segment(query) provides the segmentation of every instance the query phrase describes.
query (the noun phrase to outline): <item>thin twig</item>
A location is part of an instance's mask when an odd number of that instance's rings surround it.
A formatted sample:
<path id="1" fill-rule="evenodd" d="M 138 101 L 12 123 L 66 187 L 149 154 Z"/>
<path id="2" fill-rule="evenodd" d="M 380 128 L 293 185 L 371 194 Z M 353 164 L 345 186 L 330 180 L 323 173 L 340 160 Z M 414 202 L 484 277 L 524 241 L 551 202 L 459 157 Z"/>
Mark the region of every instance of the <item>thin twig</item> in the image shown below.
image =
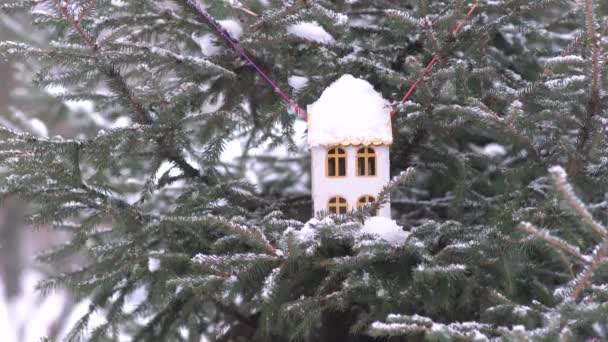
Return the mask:
<path id="1" fill-rule="evenodd" d="M 581 162 L 579 155 L 583 155 L 590 139 L 592 132 L 593 121 L 594 117 L 598 115 L 601 109 L 601 65 L 600 61 L 602 49 L 601 44 L 601 37 L 598 39 L 594 25 L 595 19 L 593 11 L 594 5 L 592 0 L 585 0 L 585 13 L 587 25 L 587 38 L 589 45 L 593 52 L 592 59 L 592 74 L 591 97 L 588 106 L 587 113 L 583 121 L 576 148 L 577 155 L 571 156 L 568 165 L 568 171 L 571 175 L 575 175 L 580 170 Z"/>
<path id="2" fill-rule="evenodd" d="M 603 243 L 600 245 L 599 249 L 595 255 L 592 262 L 578 278 L 578 280 L 570 296 L 571 299 L 576 300 L 591 278 L 602 262 L 606 257 L 608 250 L 608 239 L 604 239 Z"/>
<path id="3" fill-rule="evenodd" d="M 67 0 L 62 1 L 58 0 L 52 0 L 56 7 L 57 7 L 73 29 L 76 30 L 81 37 L 86 43 L 89 47 L 95 51 L 98 49 L 98 45 L 94 41 L 89 34 L 87 34 L 84 30 L 72 16 L 69 12 L 67 7 L 68 3 Z"/>
<path id="4" fill-rule="evenodd" d="M 240 10 L 252 16 L 256 17 L 260 16 L 258 14 L 248 9 L 243 7 L 239 7 L 239 11 Z"/>
<path id="5" fill-rule="evenodd" d="M 571 187 L 567 180 L 567 176 L 564 170 L 560 167 L 552 167 L 550 171 L 555 185 L 558 190 L 582 219 L 586 223 L 598 234 L 604 239 L 608 239 L 608 234 L 606 228 L 595 220 L 583 204 L 573 192 Z"/>
<path id="6" fill-rule="evenodd" d="M 558 238 L 551 235 L 547 232 L 541 230 L 536 227 L 532 224 L 528 222 L 523 222 L 519 224 L 519 229 L 534 235 L 539 238 L 553 246 L 557 247 L 570 254 L 578 258 L 582 263 L 588 264 L 589 262 L 580 252 L 577 248 Z"/>
<path id="7" fill-rule="evenodd" d="M 94 6 L 96 4 L 96 0 L 91 0 L 87 7 L 83 8 L 80 13 L 78 17 L 76 18 L 76 22 L 80 22 L 90 11 Z"/>

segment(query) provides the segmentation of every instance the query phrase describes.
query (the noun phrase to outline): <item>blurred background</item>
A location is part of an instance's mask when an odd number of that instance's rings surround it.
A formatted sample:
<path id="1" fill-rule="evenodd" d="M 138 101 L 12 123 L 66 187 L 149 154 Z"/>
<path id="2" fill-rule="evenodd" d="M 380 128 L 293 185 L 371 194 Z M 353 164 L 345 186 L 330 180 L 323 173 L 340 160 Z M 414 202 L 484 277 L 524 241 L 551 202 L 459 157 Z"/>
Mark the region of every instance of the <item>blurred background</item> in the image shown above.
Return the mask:
<path id="1" fill-rule="evenodd" d="M 59 289 L 51 293 L 44 294 L 36 291 L 36 284 L 45 274 L 61 272 L 61 268 L 71 265 L 51 266 L 42 266 L 35 262 L 35 255 L 42 250 L 66 241 L 62 233 L 30 226 L 24 217 L 28 211 L 28 203 L 10 194 L 1 197 L 0 216 L 0 341 L 5 342 L 40 341 L 41 336 L 56 338 L 65 333 L 65 327 L 79 318 L 78 311 L 86 310 L 85 303 L 78 304 L 64 291 Z M 26 61 L 14 61 L 10 62 L 0 59 L 0 125 L 15 130 L 26 131 L 39 136 L 62 134 L 74 135 L 74 128 L 64 124 L 56 124 L 69 108 L 51 96 L 48 90 L 37 88 L 32 81 L 36 71 L 35 66 Z M 45 43 L 45 34 L 28 25 L 30 18 L 23 18 L 16 15 L 0 15 L 0 41 L 10 40 Z M 0 178 L 11 177 L 4 170 L 0 169 Z M 69 262 L 76 266 L 79 260 L 75 259 Z"/>
<path id="2" fill-rule="evenodd" d="M 10 194 L 0 196 L 0 342 L 39 342 L 43 336 L 53 340 L 62 340 L 70 328 L 87 312 L 89 303 L 87 299 L 77 300 L 65 290 L 59 288 L 50 293 L 37 292 L 37 283 L 48 276 L 60 274 L 64 271 L 78 269 L 85 263 L 85 255 L 71 256 L 59 265 L 42 264 L 36 261 L 36 254 L 67 241 L 66 233 L 32 225 L 26 220 L 30 204 Z M 34 62 L 26 60 L 4 60 L 0 56 L 0 126 L 20 132 L 25 132 L 42 137 L 60 135 L 65 138 L 83 139 L 96 135 L 102 130 L 109 130 L 130 125 L 130 118 L 119 112 L 102 115 L 91 101 L 76 100 L 63 95 L 64 88 L 58 86 L 36 84 L 36 74 L 40 67 Z M 263 197 L 287 196 L 290 203 L 304 203 L 304 207 L 311 207 L 310 196 L 309 160 L 305 139 L 306 122 L 297 121 L 294 128 L 294 140 L 298 152 L 270 143 L 251 146 L 251 135 L 256 134 L 255 130 L 236 136 L 227 145 L 221 157 L 222 165 L 238 178 L 244 178 L 256 186 Z M 31 25 L 31 17 L 22 17 L 16 14 L 0 14 L 0 41 L 23 42 L 43 48 L 50 45 L 49 33 Z M 135 199 L 140 193 L 142 184 L 124 184 L 120 190 L 127 195 L 132 192 Z M 96 326 L 105 320 L 102 313 L 96 313 L 89 319 L 89 326 Z M 1 187 L 12 176 L 0 167 L 0 194 L 5 193 Z M 309 211 L 298 210 L 292 216 L 305 220 L 313 214 Z M 172 167 L 166 161 L 158 170 L 157 175 L 161 175 Z M 210 39 L 200 39 L 201 50 L 209 50 Z M 126 306 L 139 300 L 135 294 L 134 298 L 127 298 Z M 277 169 L 281 176 L 277 178 Z"/>

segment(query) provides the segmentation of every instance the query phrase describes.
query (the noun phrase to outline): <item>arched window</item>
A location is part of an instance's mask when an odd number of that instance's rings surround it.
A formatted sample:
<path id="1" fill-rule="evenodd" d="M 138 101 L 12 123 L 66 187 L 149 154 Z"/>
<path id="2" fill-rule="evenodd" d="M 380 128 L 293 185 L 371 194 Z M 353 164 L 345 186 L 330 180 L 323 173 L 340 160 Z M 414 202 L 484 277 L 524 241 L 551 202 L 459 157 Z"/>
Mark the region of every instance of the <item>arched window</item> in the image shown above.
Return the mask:
<path id="1" fill-rule="evenodd" d="M 340 196 L 336 196 L 329 199 L 327 206 L 327 211 L 332 214 L 346 214 L 346 213 L 348 209 L 348 204 L 345 198 L 344 198 Z"/>
<path id="2" fill-rule="evenodd" d="M 377 161 L 376 154 L 374 149 L 370 147 L 365 147 L 357 150 L 357 176 L 375 176 L 377 171 Z"/>
<path id="3" fill-rule="evenodd" d="M 357 201 L 357 208 L 359 208 L 367 204 L 373 204 L 371 203 L 375 202 L 375 198 L 373 196 L 369 195 L 363 195 L 359 197 Z M 376 215 L 378 215 L 378 212 L 376 212 Z"/>
<path id="4" fill-rule="evenodd" d="M 327 155 L 326 168 L 326 177 L 342 177 L 346 176 L 346 153 L 344 149 L 338 147 L 334 147 L 328 151 Z"/>

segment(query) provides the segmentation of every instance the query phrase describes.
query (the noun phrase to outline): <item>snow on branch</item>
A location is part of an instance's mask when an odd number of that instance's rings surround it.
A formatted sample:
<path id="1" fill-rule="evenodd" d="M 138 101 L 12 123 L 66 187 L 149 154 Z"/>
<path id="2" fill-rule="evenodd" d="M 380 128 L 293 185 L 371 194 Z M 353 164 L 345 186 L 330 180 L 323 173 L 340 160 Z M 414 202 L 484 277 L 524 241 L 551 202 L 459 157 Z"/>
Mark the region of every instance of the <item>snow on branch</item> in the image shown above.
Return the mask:
<path id="1" fill-rule="evenodd" d="M 553 90 L 564 89 L 572 85 L 577 83 L 579 84 L 583 84 L 587 81 L 587 77 L 583 75 L 577 75 L 573 76 L 570 76 L 559 78 L 554 79 L 544 82 L 544 84 L 548 89 Z"/>
<path id="2" fill-rule="evenodd" d="M 203 217 L 167 217 L 162 219 L 165 221 L 174 222 L 197 223 L 204 223 L 217 225 L 236 235 L 240 236 L 243 240 L 247 241 L 264 249 L 268 254 L 278 257 L 283 257 L 283 252 L 272 245 L 259 227 L 249 227 L 223 217 L 210 215 Z"/>
<path id="3" fill-rule="evenodd" d="M 583 221 L 589 225 L 604 239 L 608 238 L 608 233 L 605 227 L 594 219 L 587 209 L 583 202 L 577 197 L 567 179 L 567 175 L 564 169 L 559 166 L 554 166 L 549 169 L 554 183 L 557 189 L 568 202 L 569 204 L 583 220 Z"/>
<path id="4" fill-rule="evenodd" d="M 427 20 L 423 18 L 417 18 L 413 16 L 408 12 L 399 10 L 391 9 L 389 9 L 384 12 L 390 17 L 394 17 L 399 19 L 411 25 L 418 27 L 423 27 L 427 22 Z"/>
<path id="5" fill-rule="evenodd" d="M 151 46 L 143 44 L 130 44 L 122 43 L 128 47 L 132 47 L 148 51 L 152 55 L 159 57 L 159 58 L 170 59 L 178 63 L 184 63 L 194 68 L 205 70 L 210 70 L 227 75 L 231 77 L 236 77 L 235 73 L 208 60 L 203 58 L 182 55 L 158 46 Z"/>
<path id="6" fill-rule="evenodd" d="M 388 202 L 390 198 L 390 192 L 396 188 L 400 186 L 408 183 L 412 181 L 415 175 L 415 169 L 412 167 L 410 167 L 393 178 L 381 191 L 378 195 L 376 200 L 373 204 L 369 206 L 369 212 L 373 213 L 379 210 L 381 206 Z"/>
<path id="7" fill-rule="evenodd" d="M 577 55 L 567 55 L 565 56 L 559 56 L 547 58 L 542 58 L 541 61 L 545 67 L 550 67 L 566 65 L 587 65 L 588 61 Z"/>
<path id="8" fill-rule="evenodd" d="M 608 244 L 605 239 L 604 242 L 596 247 L 593 255 L 593 259 L 590 264 L 586 267 L 564 287 L 559 288 L 554 292 L 558 297 L 567 298 L 574 300 L 581 294 L 595 273 L 602 263 L 606 261 L 606 255 L 608 251 Z"/>
<path id="9" fill-rule="evenodd" d="M 381 322 L 377 321 L 371 324 L 370 333 L 374 337 L 387 336 L 409 335 L 422 332 L 426 334 L 425 338 L 430 338 L 434 336 L 440 337 L 440 336 L 460 339 L 473 340 L 483 340 L 486 335 L 492 330 L 492 325 L 474 322 L 462 322 L 447 324 L 438 323 L 429 318 L 418 315 L 407 316 L 409 315 L 390 314 L 387 318 L 387 322 Z"/>
<path id="10" fill-rule="evenodd" d="M 7 58 L 12 58 L 35 57 L 47 57 L 49 54 L 49 52 L 38 48 L 33 47 L 29 45 L 22 43 L 7 41 L 0 41 L 0 56 Z"/>
<path id="11" fill-rule="evenodd" d="M 267 255 L 263 255 L 251 253 L 239 253 L 227 255 L 211 255 L 203 254 L 199 253 L 192 258 L 192 262 L 206 266 L 221 265 L 248 263 L 258 261 L 270 261 L 275 259 Z"/>
<path id="12" fill-rule="evenodd" d="M 270 300 L 274 292 L 274 289 L 277 287 L 278 283 L 278 277 L 280 273 L 282 267 L 278 267 L 273 269 L 271 273 L 267 276 L 264 282 L 264 285 L 261 292 L 262 299 L 267 302 Z"/>
<path id="13" fill-rule="evenodd" d="M 567 179 L 567 174 L 563 168 L 559 166 L 553 166 L 549 170 L 556 188 L 581 218 L 583 222 L 591 226 L 597 234 L 601 235 L 602 241 L 594 249 L 594 254 L 590 257 L 581 255 L 579 249 L 558 238 L 551 235 L 548 232 L 540 230 L 528 222 L 522 222 L 519 227 L 522 230 L 532 234 L 542 239 L 551 245 L 575 256 L 586 264 L 585 268 L 565 286 L 558 288 L 555 292 L 556 296 L 572 300 L 576 300 L 589 283 L 594 274 L 602 263 L 606 262 L 608 251 L 608 235 L 605 227 L 594 219 L 587 209 L 585 205 L 576 195 Z"/>
<path id="14" fill-rule="evenodd" d="M 579 248 L 574 246 L 563 240 L 550 234 L 547 230 L 539 229 L 531 223 L 527 222 L 523 222 L 519 224 L 519 229 L 523 231 L 531 234 L 543 240 L 551 245 L 561 249 L 566 252 L 576 257 L 584 263 L 590 263 L 590 258 L 580 253 Z"/>

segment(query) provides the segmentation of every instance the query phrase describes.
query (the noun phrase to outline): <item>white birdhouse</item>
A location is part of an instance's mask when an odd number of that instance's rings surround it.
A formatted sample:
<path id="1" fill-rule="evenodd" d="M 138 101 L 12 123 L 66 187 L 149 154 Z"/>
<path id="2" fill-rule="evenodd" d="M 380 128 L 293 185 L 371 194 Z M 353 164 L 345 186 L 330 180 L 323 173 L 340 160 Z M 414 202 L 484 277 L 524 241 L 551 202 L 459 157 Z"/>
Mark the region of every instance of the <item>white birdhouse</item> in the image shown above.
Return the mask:
<path id="1" fill-rule="evenodd" d="M 316 102 L 308 106 L 308 142 L 311 148 L 312 164 L 312 192 L 315 213 L 322 210 L 332 213 L 345 213 L 364 204 L 375 201 L 377 195 L 390 179 L 389 147 L 393 142 L 389 102 L 366 81 L 347 74 L 343 76 L 328 87 Z M 377 215 L 390 218 L 390 204 L 386 203 L 380 209 Z"/>

